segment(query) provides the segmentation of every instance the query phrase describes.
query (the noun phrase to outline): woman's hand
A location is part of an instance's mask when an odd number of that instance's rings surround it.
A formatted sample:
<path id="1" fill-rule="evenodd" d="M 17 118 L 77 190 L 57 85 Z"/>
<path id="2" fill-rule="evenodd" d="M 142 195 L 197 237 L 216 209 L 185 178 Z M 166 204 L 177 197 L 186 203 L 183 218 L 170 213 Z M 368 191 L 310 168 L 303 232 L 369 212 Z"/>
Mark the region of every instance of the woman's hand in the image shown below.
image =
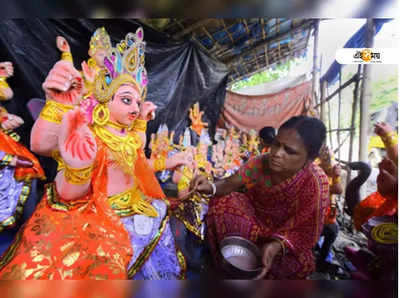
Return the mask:
<path id="1" fill-rule="evenodd" d="M 77 108 L 65 114 L 62 121 L 61 126 L 59 140 L 59 147 L 60 153 L 67 165 L 73 168 L 83 168 L 93 164 L 97 153 L 97 145 L 93 135 L 87 124 L 87 121 L 83 112 L 78 108 Z"/>
<path id="2" fill-rule="evenodd" d="M 157 107 L 155 104 L 149 101 L 148 101 L 141 103 L 139 117 L 137 118 L 148 121 L 149 120 L 153 120 L 155 116 L 155 111 Z"/>
<path id="3" fill-rule="evenodd" d="M 49 98 L 61 103 L 66 104 L 78 104 L 81 99 L 83 92 L 83 83 L 81 75 L 74 67 L 70 62 L 63 60 L 59 60 L 50 71 L 44 82 L 42 86 L 46 94 L 46 98 Z"/>
<path id="4" fill-rule="evenodd" d="M 210 183 L 207 178 L 202 175 L 198 175 L 191 181 L 189 189 L 191 193 L 192 192 L 198 192 L 202 194 L 206 194 L 207 195 L 212 194 L 213 190 L 213 189 Z"/>
<path id="5" fill-rule="evenodd" d="M 389 125 L 384 122 L 377 122 L 374 126 L 374 131 L 378 136 L 383 137 L 389 133 L 389 132 L 393 131 L 393 128 Z"/>
<path id="6" fill-rule="evenodd" d="M 342 169 L 340 165 L 339 164 L 335 164 L 333 167 L 332 172 L 332 176 L 335 177 L 340 177 L 341 175 Z"/>
<path id="7" fill-rule="evenodd" d="M 278 241 L 274 240 L 272 241 L 267 243 L 263 246 L 262 251 L 262 257 L 263 269 L 261 272 L 255 279 L 261 279 L 265 277 L 265 276 L 269 271 L 272 265 L 274 259 L 276 255 L 280 252 L 282 248 L 280 243 Z"/>
<path id="8" fill-rule="evenodd" d="M 331 149 L 329 147 L 325 146 L 321 149 L 321 151 L 320 158 L 322 163 L 327 164 L 331 164 L 332 159 L 333 155 L 333 153 Z"/>
<path id="9" fill-rule="evenodd" d="M 24 124 L 24 123 L 23 119 L 18 116 L 12 114 L 8 114 L 6 117 L 8 118 L 2 122 L 0 126 L 5 130 L 13 130 Z"/>
<path id="10" fill-rule="evenodd" d="M 381 195 L 385 197 L 397 197 L 398 189 L 398 173 L 396 164 L 391 160 L 385 157 L 379 164 L 379 174 L 377 178 L 377 184 L 378 190 Z"/>

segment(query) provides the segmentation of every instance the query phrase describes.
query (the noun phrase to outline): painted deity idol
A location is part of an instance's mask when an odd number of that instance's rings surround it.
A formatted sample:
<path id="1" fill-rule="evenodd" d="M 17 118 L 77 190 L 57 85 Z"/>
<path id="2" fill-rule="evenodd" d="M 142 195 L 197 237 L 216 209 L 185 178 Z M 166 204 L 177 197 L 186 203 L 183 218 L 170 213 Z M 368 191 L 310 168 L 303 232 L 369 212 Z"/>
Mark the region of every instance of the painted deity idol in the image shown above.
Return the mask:
<path id="1" fill-rule="evenodd" d="M 105 68 L 104 63 L 104 58 L 109 55 L 112 47 L 110 38 L 105 28 L 102 27 L 95 30 L 90 40 L 88 54 L 91 57 L 86 61 L 81 62 L 82 71 L 81 72 L 84 83 L 83 87 L 85 88 L 84 93 L 84 98 L 88 97 L 93 93 L 94 83 L 96 77 L 101 70 Z M 73 60 L 69 44 L 65 38 L 61 36 L 57 36 L 56 42 L 58 49 L 62 52 L 61 59 L 63 60 L 72 62 Z"/>
<path id="2" fill-rule="evenodd" d="M 260 154 L 259 147 L 260 140 L 259 142 L 258 134 L 256 130 L 252 129 L 249 133 L 248 147 L 249 153 L 250 151 L 251 156 L 256 156 Z"/>
<path id="3" fill-rule="evenodd" d="M 14 227 L 23 213 L 25 205 L 31 192 L 32 184 L 33 180 L 37 178 L 44 179 L 44 173 L 36 157 L 24 146 L 19 141 L 19 136 L 13 131 L 24 123 L 21 118 L 8 112 L 4 107 L 0 106 L 0 231 Z M 0 101 L 12 100 L 13 92 L 6 80 L 15 73 L 11 62 L 0 62 Z M 4 240 L 0 232 L 0 239 L 3 244 L 10 242 L 7 236 Z"/>
<path id="4" fill-rule="evenodd" d="M 207 132 L 204 128 L 197 147 L 191 146 L 190 133 L 189 128 L 186 128 L 183 138 L 183 149 L 192 159 L 192 163 L 181 167 L 174 171 L 173 178 L 173 182 L 177 184 L 178 193 L 178 197 L 181 201 L 173 212 L 176 217 L 183 222 L 187 229 L 201 240 L 204 240 L 205 234 L 205 216 L 208 210 L 208 198 L 198 194 L 189 191 L 190 186 L 190 182 L 198 173 L 212 179 L 211 172 L 212 167 L 211 164 L 207 159 L 207 150 L 211 142 Z"/>
<path id="5" fill-rule="evenodd" d="M 52 114 L 45 108 L 34 125 L 31 137 L 31 147 L 36 153 L 56 158 L 59 164 L 58 173 L 53 184 L 47 184 L 44 197 L 0 264 L 0 279 L 171 279 L 184 277 L 185 260 L 175 245 L 169 224 L 168 206 L 160 186 L 154 175 L 154 163 L 146 159 L 143 150 L 146 139 L 146 122 L 152 118 L 156 107 L 153 103 L 145 101 L 147 86 L 147 76 L 144 64 L 145 44 L 143 40 L 143 31 L 140 27 L 135 33 L 130 33 L 104 56 L 104 66 L 95 77 L 92 94 L 84 101 L 85 90 L 82 76 L 67 59 L 56 63 L 43 84 L 47 100 L 54 108 Z M 165 162 L 174 163 L 165 166 L 175 167 L 183 163 L 178 159 L 173 159 Z M 90 99 L 91 104 L 77 105 Z"/>
<path id="6" fill-rule="evenodd" d="M 203 129 L 208 127 L 208 123 L 202 121 L 202 117 L 204 113 L 204 111 L 200 111 L 199 103 L 197 102 L 189 111 L 189 116 L 192 123 L 191 124 L 191 129 L 200 137 Z"/>

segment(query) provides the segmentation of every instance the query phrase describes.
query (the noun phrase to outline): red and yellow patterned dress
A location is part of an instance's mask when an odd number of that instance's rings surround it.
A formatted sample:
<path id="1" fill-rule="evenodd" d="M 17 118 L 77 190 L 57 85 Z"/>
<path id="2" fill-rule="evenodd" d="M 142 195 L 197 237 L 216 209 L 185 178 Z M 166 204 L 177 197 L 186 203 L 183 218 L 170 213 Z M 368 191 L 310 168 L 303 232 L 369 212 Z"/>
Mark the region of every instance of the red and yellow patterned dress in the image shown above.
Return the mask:
<path id="1" fill-rule="evenodd" d="M 57 193 L 54 183 L 47 185 L 45 194 L 32 216 L 19 231 L 14 242 L 0 259 L 0 279 L 127 279 L 127 269 L 132 253 L 129 237 L 120 220 L 108 204 L 106 186 L 107 186 L 106 155 L 105 147 L 100 145 L 96 159 L 92 179 L 91 189 L 87 195 L 81 199 L 68 202 L 63 200 Z"/>
<path id="2" fill-rule="evenodd" d="M 223 197 L 215 198 L 210 202 L 210 207 L 207 219 L 208 231 L 207 231 L 215 261 L 220 265 L 221 257 L 218 247 L 218 243 L 227 236 L 241 236 L 261 246 L 270 238 L 278 238 L 284 240 L 288 250 L 284 257 L 276 257 L 266 279 L 304 279 L 314 270 L 315 264 L 312 249 L 318 241 L 323 228 L 325 212 L 329 204 L 329 188 L 328 179 L 322 169 L 312 163 L 301 170 L 294 176 L 277 185 L 272 185 L 270 175 L 266 169 L 268 154 L 264 154 L 252 159 L 240 168 L 239 174 L 247 186 L 247 193 L 241 193 L 235 192 Z"/>

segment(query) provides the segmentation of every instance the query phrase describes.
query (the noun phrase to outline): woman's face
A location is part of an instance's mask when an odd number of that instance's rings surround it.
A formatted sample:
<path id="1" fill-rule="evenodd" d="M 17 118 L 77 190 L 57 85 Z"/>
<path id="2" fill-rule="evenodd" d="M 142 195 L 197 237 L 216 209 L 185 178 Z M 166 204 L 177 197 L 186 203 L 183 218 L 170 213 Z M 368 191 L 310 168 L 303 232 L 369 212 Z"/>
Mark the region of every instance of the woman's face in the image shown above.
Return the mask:
<path id="1" fill-rule="evenodd" d="M 284 174 L 284 175 L 289 177 L 293 175 L 299 171 L 305 165 L 308 160 L 307 151 L 301 138 L 295 129 L 280 129 L 274 141 L 271 146 L 270 153 L 270 158 L 268 159 L 269 165 L 269 169 L 273 172 Z"/>
<path id="2" fill-rule="evenodd" d="M 140 109 L 140 98 L 139 94 L 135 88 L 130 84 L 124 84 L 126 85 L 121 85 L 114 95 L 114 98 L 108 103 L 108 107 L 110 111 L 110 120 L 116 123 L 121 124 L 125 126 L 130 126 L 134 121 L 138 117 Z"/>

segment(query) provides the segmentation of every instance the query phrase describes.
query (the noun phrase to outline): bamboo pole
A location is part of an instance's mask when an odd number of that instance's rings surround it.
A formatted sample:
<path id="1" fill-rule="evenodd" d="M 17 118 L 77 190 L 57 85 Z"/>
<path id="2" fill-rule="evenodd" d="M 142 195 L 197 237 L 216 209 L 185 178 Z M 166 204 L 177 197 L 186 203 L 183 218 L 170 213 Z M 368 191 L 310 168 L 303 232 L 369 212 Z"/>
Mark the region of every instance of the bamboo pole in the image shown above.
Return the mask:
<path id="1" fill-rule="evenodd" d="M 351 128 L 341 128 L 328 130 L 328 132 L 333 132 L 335 131 L 337 132 L 350 131 L 354 129 L 350 127 Z"/>
<path id="2" fill-rule="evenodd" d="M 338 151 L 338 158 L 340 161 L 341 157 L 340 150 L 341 145 L 341 138 L 340 133 L 341 125 L 340 121 L 341 111 L 341 90 L 339 90 L 338 97 L 338 117 L 337 119 L 338 123 L 337 128 L 338 126 L 337 135 L 337 142 L 339 150 Z M 342 80 L 342 70 L 340 67 L 339 74 L 339 86 L 341 86 Z"/>
<path id="3" fill-rule="evenodd" d="M 337 89 L 324 100 L 328 101 L 338 94 L 340 90 L 342 90 L 349 86 L 350 84 L 354 83 L 356 79 L 356 75 L 355 75 L 351 78 L 341 86 L 337 87 L 339 88 Z M 318 104 L 313 108 L 318 108 L 320 104 Z"/>
<path id="4" fill-rule="evenodd" d="M 340 149 L 342 146 L 343 145 L 344 145 L 347 140 L 348 138 L 349 140 L 350 134 L 351 133 L 347 134 L 347 136 L 343 139 L 341 144 L 339 144 L 337 148 L 333 150 L 334 153 L 338 153 L 336 152 L 340 151 Z"/>
<path id="5" fill-rule="evenodd" d="M 348 160 L 349 164 L 352 160 L 353 150 L 354 143 L 355 125 L 355 120 L 357 111 L 358 97 L 360 80 L 361 80 L 360 76 L 361 72 L 361 64 L 360 66 L 359 64 L 358 69 L 356 76 L 355 85 L 353 92 L 353 103 L 352 108 L 351 123 L 351 127 L 352 129 L 350 135 L 349 153 Z M 348 169 L 347 181 L 347 185 L 350 181 L 350 177 L 351 171 L 352 170 Z"/>
<path id="6" fill-rule="evenodd" d="M 317 78 L 318 50 L 318 45 L 319 25 L 319 20 L 317 19 L 314 24 L 314 39 L 313 56 L 313 60 L 312 79 L 312 86 L 311 88 L 312 96 L 315 100 L 316 93 L 315 92 L 317 88 Z M 316 102 L 316 100 L 313 101 Z"/>
<path id="7" fill-rule="evenodd" d="M 325 105 L 326 101 L 325 99 L 326 97 L 327 85 L 327 81 L 323 81 L 321 87 L 321 92 L 320 109 L 320 120 L 325 123 L 326 121 L 325 109 L 326 109 Z"/>
<path id="8" fill-rule="evenodd" d="M 330 144 L 330 147 L 333 148 L 333 143 L 332 130 L 331 113 L 331 102 L 329 101 L 327 102 L 328 112 L 328 128 Z M 328 93 L 328 88 L 327 91 Z"/>
<path id="9" fill-rule="evenodd" d="M 368 162 L 368 129 L 370 118 L 370 114 L 369 110 L 370 104 L 372 97 L 372 83 L 371 76 L 372 72 L 371 65 L 365 64 L 363 68 L 363 81 L 361 90 L 360 103 L 360 133 L 359 160 L 361 161 Z M 366 27 L 366 34 L 365 38 L 366 42 L 366 48 L 373 48 L 373 41 L 375 33 L 375 28 L 374 24 L 373 19 L 368 19 Z"/>

